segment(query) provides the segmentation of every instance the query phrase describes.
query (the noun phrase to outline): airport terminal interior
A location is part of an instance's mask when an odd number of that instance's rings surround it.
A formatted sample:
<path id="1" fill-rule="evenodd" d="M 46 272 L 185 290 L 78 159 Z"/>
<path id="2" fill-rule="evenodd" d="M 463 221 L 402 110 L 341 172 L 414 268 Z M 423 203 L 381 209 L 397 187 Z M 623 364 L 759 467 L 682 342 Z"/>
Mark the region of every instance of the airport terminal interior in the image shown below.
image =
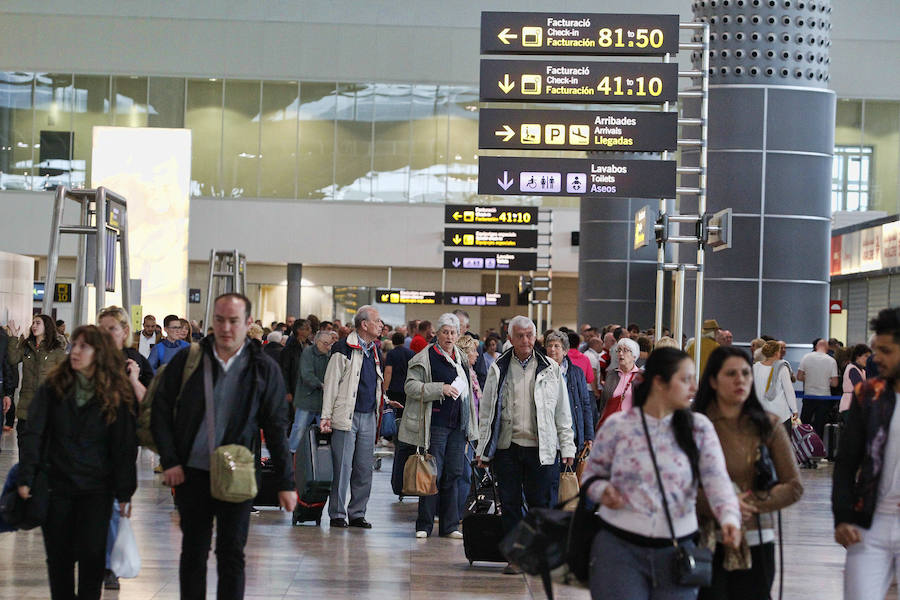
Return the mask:
<path id="1" fill-rule="evenodd" d="M 216 296 L 238 292 L 250 302 L 250 345 L 278 361 L 285 383 L 286 441 L 304 410 L 293 403 L 303 384 L 324 396 L 342 401 L 332 363 L 363 364 L 359 394 L 368 389 L 370 340 L 380 375 L 396 346 L 413 346 L 398 372 L 413 373 L 411 357 L 425 347 L 453 364 L 440 345 L 448 313 L 463 313 L 478 358 L 468 372 L 471 391 L 435 394 L 484 410 L 488 390 L 506 403 L 505 370 L 530 373 L 513 336 L 533 323 L 540 364 L 562 380 L 570 419 L 583 410 L 586 424 L 571 426 L 578 452 L 601 430 L 612 404 L 628 412 L 641 381 L 618 376 L 645 368 L 653 353 L 670 343 L 698 361 L 697 381 L 715 345 L 745 350 L 761 405 L 786 422 L 797 496 L 781 509 L 783 532 L 767 525 L 765 548 L 777 548 L 771 597 L 867 600 L 898 597 L 894 571 L 885 573 L 885 588 L 859 595 L 845 548 L 835 541 L 832 489 L 840 474 L 840 439 L 857 424 L 846 411 L 855 383 L 888 372 L 875 344 L 881 310 L 900 306 L 900 11 L 897 0 L 626 0 L 546 2 L 401 0 L 122 2 L 111 0 L 4 0 L 0 6 L 0 327 L 0 387 L 11 402 L 0 439 L 0 476 L 18 462 L 28 403 L 58 361 L 79 403 L 85 391 L 69 337 L 57 356 L 39 346 L 49 325 L 63 323 L 66 333 L 97 323 L 104 307 L 121 306 L 125 345 L 149 360 L 142 391 L 184 343 L 205 338 L 215 373 L 228 374 Z M 360 436 L 361 400 L 347 410 L 373 473 L 365 527 L 335 524 L 330 503 L 319 524 L 295 521 L 277 502 L 254 502 L 246 545 L 245 589 L 219 590 L 218 598 L 543 598 L 544 581 L 511 561 L 470 563 L 466 531 L 423 536 L 417 497 L 399 498 L 391 478 L 407 464 L 401 441 Z M 105 568 L 102 598 L 143 599 L 189 598 L 178 578 L 183 535 L 167 463 L 143 444 L 139 447 L 131 519 L 142 564 L 136 577 L 119 577 Z M 52 598 L 43 534 L 40 528 L 0 533 L 0 598 Z M 526 510 L 539 472 L 560 468 L 570 446 L 561 432 L 552 442 L 556 462 L 524 462 Z M 610 593 L 555 576 L 555 598 L 611 598 Z M 766 406 L 773 374 L 786 378 L 782 412 Z M 658 550 L 656 534 L 625 532 L 617 541 Z M 322 358 L 320 375 L 302 369 L 291 345 Z M 824 353 L 835 366 L 818 388 L 811 378 Z M 207 597 L 217 597 L 216 554 L 209 553 Z M 397 380 L 373 409 L 381 429 Z M 543 453 L 546 413 L 528 433 Z M 482 433 L 507 427 L 473 415 Z M 357 456 L 343 486 L 359 487 Z M 539 411 L 546 391 L 524 386 Z M 553 339 L 567 356 L 553 363 Z M 345 433 L 335 408 L 333 436 Z M 466 501 L 459 518 L 478 511 Z M 670 597 L 694 598 L 689 587 Z"/>

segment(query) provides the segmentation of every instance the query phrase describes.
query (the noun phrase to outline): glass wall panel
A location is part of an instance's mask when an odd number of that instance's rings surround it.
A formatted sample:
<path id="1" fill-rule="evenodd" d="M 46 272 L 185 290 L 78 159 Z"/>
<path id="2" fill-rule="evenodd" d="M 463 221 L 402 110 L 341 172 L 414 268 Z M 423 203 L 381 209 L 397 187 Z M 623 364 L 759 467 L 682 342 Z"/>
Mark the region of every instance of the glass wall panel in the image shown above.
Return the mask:
<path id="1" fill-rule="evenodd" d="M 31 189 L 32 185 L 31 171 L 33 163 L 32 159 L 33 131 L 33 91 L 34 73 L 22 72 L 0 71 L 0 189 L 21 190 Z"/>
<path id="2" fill-rule="evenodd" d="M 898 167 L 900 167 L 900 102 L 892 101 L 876 101 L 866 100 L 864 106 L 864 121 L 863 146 L 872 148 L 869 188 L 870 192 L 869 209 L 884 211 L 892 214 L 900 211 L 900 189 L 898 189 Z"/>
<path id="3" fill-rule="evenodd" d="M 259 180 L 260 97 L 261 89 L 261 82 L 252 82 L 229 80 L 225 81 L 225 104 L 223 122 L 223 170 L 225 195 L 232 197 L 257 196 Z"/>
<path id="4" fill-rule="evenodd" d="M 148 127 L 148 78 L 136 76 L 117 76 L 112 78 L 113 94 L 113 118 L 115 126 L 124 127 Z"/>
<path id="5" fill-rule="evenodd" d="M 476 89 L 466 86 L 458 86 L 450 89 L 449 118 L 448 164 L 448 187 L 447 202 L 466 202 L 474 199 L 477 194 L 478 116 L 478 93 Z"/>
<path id="6" fill-rule="evenodd" d="M 372 172 L 374 111 L 375 107 L 374 86 L 369 84 L 339 83 L 337 91 L 336 146 L 335 157 L 335 181 L 332 199 L 337 200 L 369 201 L 372 197 Z"/>
<path id="7" fill-rule="evenodd" d="M 34 154 L 35 166 L 33 174 L 33 190 L 51 190 L 60 185 L 70 186 L 83 187 L 85 174 L 83 161 L 79 161 L 78 166 L 73 169 L 72 156 L 72 124 L 74 100 L 73 74 L 60 74 L 38 73 L 35 75 L 34 102 L 34 131 L 35 149 Z"/>
<path id="8" fill-rule="evenodd" d="M 411 137 L 412 150 L 409 182 L 409 202 L 440 202 L 445 198 L 447 187 L 447 165 L 448 105 L 447 88 L 435 85 L 414 85 L 412 96 Z"/>
<path id="9" fill-rule="evenodd" d="M 223 82 L 213 79 L 189 79 L 187 86 L 185 121 L 185 127 L 192 130 L 192 170 L 191 192 L 192 196 L 223 196 L 221 181 L 221 172 Z"/>
<path id="10" fill-rule="evenodd" d="M 373 178 L 372 184 L 374 200 L 381 202 L 408 202 L 409 196 L 411 133 L 412 86 L 401 84 L 374 84 L 375 104 Z"/>
<path id="11" fill-rule="evenodd" d="M 334 164 L 335 122 L 337 104 L 336 83 L 300 82 L 299 138 L 300 158 L 298 180 L 298 199 L 319 199 L 331 196 L 334 183 Z"/>
<path id="12" fill-rule="evenodd" d="M 112 126 L 110 92 L 110 76 L 74 75 L 74 81 L 73 126 L 73 161 L 77 164 L 83 160 L 85 176 L 84 184 L 90 186 L 93 126 Z M 73 186 L 76 184 L 73 175 Z"/>
<path id="13" fill-rule="evenodd" d="M 259 195 L 263 197 L 296 198 L 298 137 L 299 87 L 297 83 L 263 82 L 261 120 L 260 173 Z"/>
<path id="14" fill-rule="evenodd" d="M 148 125 L 152 127 L 179 128 L 184 128 L 185 106 L 185 93 L 186 83 L 184 78 L 153 77 L 149 79 L 149 88 Z"/>

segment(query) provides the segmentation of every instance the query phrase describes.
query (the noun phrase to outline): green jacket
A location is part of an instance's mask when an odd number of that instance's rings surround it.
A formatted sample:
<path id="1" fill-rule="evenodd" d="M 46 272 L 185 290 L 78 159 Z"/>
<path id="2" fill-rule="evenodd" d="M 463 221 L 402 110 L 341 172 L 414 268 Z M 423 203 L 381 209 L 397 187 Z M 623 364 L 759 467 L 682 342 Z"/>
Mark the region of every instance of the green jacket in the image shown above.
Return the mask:
<path id="1" fill-rule="evenodd" d="M 64 340 L 60 339 L 61 346 L 52 350 L 48 351 L 45 343 L 36 349 L 33 339 L 22 337 L 15 341 L 10 341 L 7 352 L 7 361 L 14 367 L 22 362 L 22 373 L 21 386 L 18 402 L 16 406 L 16 416 L 20 419 L 27 419 L 29 406 L 35 393 L 50 371 L 59 364 L 65 361 L 67 357 Z"/>
<path id="2" fill-rule="evenodd" d="M 430 447 L 431 403 L 443 399 L 443 382 L 432 382 L 431 363 L 428 354 L 431 344 L 417 354 L 409 361 L 405 390 L 407 397 L 398 431 L 398 437 L 401 442 L 426 448 Z M 472 384 L 470 379 L 468 398 L 461 415 L 464 425 L 463 430 L 471 441 L 478 440 L 478 426 Z M 422 413 L 424 407 L 424 422 Z"/>
<path id="3" fill-rule="evenodd" d="M 324 381 L 330 355 L 319 351 L 315 344 L 302 350 L 299 365 L 299 376 L 293 401 L 295 408 L 318 413 L 322 411 Z"/>

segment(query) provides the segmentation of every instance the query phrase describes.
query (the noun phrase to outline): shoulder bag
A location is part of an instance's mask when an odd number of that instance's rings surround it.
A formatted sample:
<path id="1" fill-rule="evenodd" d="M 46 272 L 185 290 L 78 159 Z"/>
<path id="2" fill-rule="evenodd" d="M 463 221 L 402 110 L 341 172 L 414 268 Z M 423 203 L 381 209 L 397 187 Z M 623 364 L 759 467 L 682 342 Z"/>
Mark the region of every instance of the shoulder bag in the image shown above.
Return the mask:
<path id="1" fill-rule="evenodd" d="M 713 555 L 709 549 L 699 547 L 689 548 L 679 544 L 675 533 L 666 495 L 642 406 L 640 412 L 644 431 L 662 499 L 663 505 L 673 544 L 676 550 L 674 557 L 674 569 L 676 581 L 679 585 L 695 587 L 708 587 L 712 581 L 712 565 Z"/>
<path id="2" fill-rule="evenodd" d="M 206 413 L 208 447 L 210 451 L 210 489 L 212 497 L 225 502 L 240 503 L 252 500 L 257 496 L 256 463 L 254 453 L 244 445 L 232 444 L 215 447 L 215 417 L 212 374 L 212 364 L 208 354 L 204 354 L 204 389 Z"/>
<path id="3" fill-rule="evenodd" d="M 436 462 L 433 456 L 429 454 L 424 446 L 425 442 L 425 411 L 424 404 L 425 384 L 422 383 L 420 402 L 422 438 L 423 447 L 417 445 L 415 453 L 409 456 L 404 466 L 402 492 L 404 496 L 431 496 L 438 493 L 436 475 L 437 471 Z"/>

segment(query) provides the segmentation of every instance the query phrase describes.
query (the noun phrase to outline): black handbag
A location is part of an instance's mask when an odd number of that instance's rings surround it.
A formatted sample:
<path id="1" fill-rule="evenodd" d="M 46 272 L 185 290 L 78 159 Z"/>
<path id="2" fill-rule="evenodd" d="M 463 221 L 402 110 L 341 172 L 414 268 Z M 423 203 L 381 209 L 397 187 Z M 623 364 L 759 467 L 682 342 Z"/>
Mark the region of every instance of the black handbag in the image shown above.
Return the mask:
<path id="1" fill-rule="evenodd" d="M 579 581 L 583 583 L 587 582 L 589 578 L 590 555 L 593 541 L 600 528 L 600 519 L 595 513 L 597 506 L 586 496 L 593 483 L 603 478 L 594 475 L 583 482 L 579 491 L 578 503 L 571 516 L 566 551 L 566 560 L 568 564 L 570 573 Z"/>
<path id="2" fill-rule="evenodd" d="M 668 504 L 645 417 L 642 406 L 640 410 L 643 427 L 661 495 L 667 521 L 676 553 L 674 557 L 674 567 L 677 583 L 684 586 L 699 587 L 707 587 L 712 583 L 713 566 L 712 568 L 713 554 L 709 549 L 697 547 L 689 548 L 679 544 L 674 529 Z"/>
<path id="3" fill-rule="evenodd" d="M 29 530 L 43 525 L 47 517 L 49 504 L 49 489 L 47 473 L 43 465 L 39 465 L 34 477 L 30 491 L 31 497 L 27 499 L 20 498 L 18 491 L 18 485 L 14 485 L 11 489 L 0 497 L 0 512 L 8 525 L 16 529 Z M 14 481 L 17 476 L 19 465 L 15 464 L 12 468 L 9 475 Z"/>
<path id="4" fill-rule="evenodd" d="M 777 473 L 777 471 L 767 445 L 762 443 L 758 445 L 757 457 L 754 463 L 754 491 L 767 492 L 780 482 Z"/>

